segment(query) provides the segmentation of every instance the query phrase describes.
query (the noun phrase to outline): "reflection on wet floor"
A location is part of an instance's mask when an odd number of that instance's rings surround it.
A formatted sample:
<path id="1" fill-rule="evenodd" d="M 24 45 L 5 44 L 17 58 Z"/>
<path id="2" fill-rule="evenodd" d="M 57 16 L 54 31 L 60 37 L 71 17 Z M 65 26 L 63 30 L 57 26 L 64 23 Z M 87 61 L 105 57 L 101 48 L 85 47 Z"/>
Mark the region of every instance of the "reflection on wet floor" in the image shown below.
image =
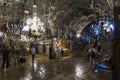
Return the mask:
<path id="1" fill-rule="evenodd" d="M 38 54 L 34 62 L 32 63 L 31 61 L 27 61 L 24 65 L 20 65 L 14 66 L 16 65 L 11 65 L 11 68 L 9 70 L 5 71 L 0 71 L 0 80 L 84 80 L 82 79 L 87 80 L 112 80 L 111 75 L 112 73 L 110 71 L 106 71 L 102 70 L 98 73 L 94 73 L 89 69 L 88 62 L 87 60 L 79 58 L 68 57 L 63 59 L 48 60 L 47 57 L 39 55 Z M 110 75 L 103 75 L 104 73 Z"/>
<path id="2" fill-rule="evenodd" d="M 83 71 L 82 66 L 78 65 L 75 67 L 75 75 L 80 78 L 83 77 Z"/>

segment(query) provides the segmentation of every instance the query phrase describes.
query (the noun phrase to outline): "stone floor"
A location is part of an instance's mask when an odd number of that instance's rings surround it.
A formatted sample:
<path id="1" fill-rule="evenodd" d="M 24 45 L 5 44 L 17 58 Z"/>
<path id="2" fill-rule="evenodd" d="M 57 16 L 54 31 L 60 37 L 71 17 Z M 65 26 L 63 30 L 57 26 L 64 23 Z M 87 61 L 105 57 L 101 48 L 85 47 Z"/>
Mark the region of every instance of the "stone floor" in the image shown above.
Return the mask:
<path id="1" fill-rule="evenodd" d="M 25 64 L 21 65 L 13 65 L 11 62 L 11 66 L 9 70 L 1 70 L 0 73 L 0 80 L 112 80 L 112 72 L 108 70 L 101 69 L 100 68 L 98 73 L 91 72 L 93 71 L 89 68 L 88 63 L 88 61 L 86 59 L 84 55 L 70 56 L 59 59 L 56 59 L 50 60 L 46 57 L 48 56 L 42 56 L 44 55 L 37 54 L 35 58 L 35 59 L 34 63 L 31 62 L 31 58 L 30 54 L 27 58 L 27 62 Z"/>

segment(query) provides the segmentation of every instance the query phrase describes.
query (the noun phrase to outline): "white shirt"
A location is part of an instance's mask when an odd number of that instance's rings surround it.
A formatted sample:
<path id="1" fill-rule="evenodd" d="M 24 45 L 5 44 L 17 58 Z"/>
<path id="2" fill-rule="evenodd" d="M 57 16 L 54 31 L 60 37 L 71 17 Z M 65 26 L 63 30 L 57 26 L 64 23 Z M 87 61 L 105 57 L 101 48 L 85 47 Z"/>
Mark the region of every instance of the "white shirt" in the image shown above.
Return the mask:
<path id="1" fill-rule="evenodd" d="M 35 54 L 36 51 L 34 47 L 31 48 L 31 53 L 34 54 Z"/>

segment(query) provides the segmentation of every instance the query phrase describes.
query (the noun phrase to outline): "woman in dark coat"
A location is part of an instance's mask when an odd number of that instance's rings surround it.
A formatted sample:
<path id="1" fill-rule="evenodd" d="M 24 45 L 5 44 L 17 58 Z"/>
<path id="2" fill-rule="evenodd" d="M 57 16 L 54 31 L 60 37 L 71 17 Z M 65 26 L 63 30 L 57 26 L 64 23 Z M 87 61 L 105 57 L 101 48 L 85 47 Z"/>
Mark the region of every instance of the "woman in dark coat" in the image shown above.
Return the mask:
<path id="1" fill-rule="evenodd" d="M 52 59 L 53 58 L 53 54 L 51 53 L 53 53 L 53 49 L 52 45 L 50 45 L 49 50 L 49 59 Z"/>
<path id="2" fill-rule="evenodd" d="M 4 44 L 3 47 L 3 58 L 2 69 L 4 69 L 6 63 L 6 69 L 10 68 L 9 67 L 10 55 L 9 57 L 10 53 L 10 50 L 11 52 L 10 47 L 11 46 Z"/>
<path id="3" fill-rule="evenodd" d="M 61 53 L 63 59 L 64 53 L 64 52 L 63 48 L 61 48 Z"/>

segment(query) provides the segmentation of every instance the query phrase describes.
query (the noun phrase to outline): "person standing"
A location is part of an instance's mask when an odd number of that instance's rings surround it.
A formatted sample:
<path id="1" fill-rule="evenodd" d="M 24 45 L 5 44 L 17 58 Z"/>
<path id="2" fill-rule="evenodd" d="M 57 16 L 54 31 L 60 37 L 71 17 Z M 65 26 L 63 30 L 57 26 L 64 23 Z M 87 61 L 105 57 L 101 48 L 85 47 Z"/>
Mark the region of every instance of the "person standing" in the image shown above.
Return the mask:
<path id="1" fill-rule="evenodd" d="M 32 57 L 32 62 L 34 62 L 34 59 L 36 51 L 34 46 L 31 46 L 30 50 Z"/>
<path id="2" fill-rule="evenodd" d="M 14 60 L 14 65 L 16 65 L 17 61 L 18 63 L 17 58 L 17 49 L 16 45 L 14 45 L 12 51 L 13 56 Z"/>
<path id="3" fill-rule="evenodd" d="M 56 49 L 56 59 L 59 59 L 60 57 L 60 50 L 58 46 Z"/>
<path id="4" fill-rule="evenodd" d="M 96 38 L 94 44 L 94 47 L 97 47 L 98 46 L 98 42 Z"/>
<path id="5" fill-rule="evenodd" d="M 87 50 L 87 58 L 89 62 L 90 60 L 91 48 Z"/>
<path id="6" fill-rule="evenodd" d="M 63 59 L 64 53 L 64 52 L 63 48 L 61 48 L 61 53 Z"/>
<path id="7" fill-rule="evenodd" d="M 88 52 L 90 53 L 89 62 L 90 67 L 92 67 L 93 64 L 94 66 L 96 61 L 95 58 L 96 54 L 96 50 L 95 46 L 92 46 L 89 50 Z"/>
<path id="8" fill-rule="evenodd" d="M 49 59 L 53 59 L 53 53 L 52 55 L 53 51 L 53 47 L 54 46 L 50 45 L 49 50 Z"/>
<path id="9" fill-rule="evenodd" d="M 2 69 L 4 69 L 5 68 L 5 64 L 6 64 L 6 69 L 9 69 L 10 65 L 9 67 L 10 64 L 9 62 L 10 60 L 10 55 L 9 57 L 10 53 L 10 50 L 11 52 L 10 47 L 10 46 L 6 44 L 3 44 L 3 56 Z"/>

